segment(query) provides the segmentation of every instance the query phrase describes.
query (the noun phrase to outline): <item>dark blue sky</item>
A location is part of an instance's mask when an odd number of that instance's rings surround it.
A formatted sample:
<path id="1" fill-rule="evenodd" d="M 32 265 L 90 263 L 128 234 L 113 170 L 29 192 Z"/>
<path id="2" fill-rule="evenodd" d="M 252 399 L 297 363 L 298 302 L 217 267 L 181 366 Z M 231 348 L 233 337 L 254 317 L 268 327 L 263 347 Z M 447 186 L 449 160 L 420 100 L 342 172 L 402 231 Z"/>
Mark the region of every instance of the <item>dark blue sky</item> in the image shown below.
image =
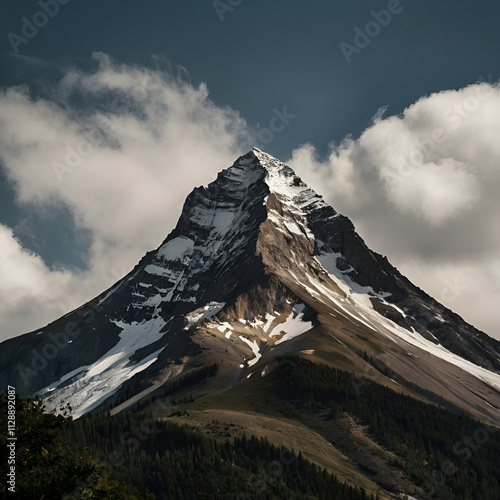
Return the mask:
<path id="1" fill-rule="evenodd" d="M 19 45 L 20 54 L 60 64 L 64 60 L 86 60 L 93 51 L 102 51 L 121 61 L 156 65 L 151 55 L 158 55 L 163 69 L 169 61 L 173 68 L 179 64 L 187 69 L 193 83 L 206 82 L 213 100 L 238 110 L 251 125 L 267 123 L 272 116 L 272 108 L 285 106 L 298 117 L 293 124 L 269 146 L 270 153 L 287 158 L 292 148 L 311 140 L 323 152 L 331 140 L 340 141 L 347 133 L 360 134 L 380 106 L 389 105 L 389 113 L 397 113 L 420 97 L 439 90 L 462 87 L 477 80 L 478 75 L 500 74 L 500 39 L 498 32 L 500 5 L 497 1 L 459 1 L 401 0 L 402 11 L 358 54 L 354 54 L 349 65 L 338 46 L 342 42 L 353 43 L 356 25 L 362 29 L 372 18 L 369 11 L 387 9 L 388 1 L 346 1 L 244 0 L 231 11 L 225 11 L 222 23 L 211 0 L 159 1 L 120 1 L 70 0 L 28 43 Z M 19 68 L 19 61 L 6 57 L 13 48 L 6 36 L 10 32 L 20 34 L 23 15 L 31 20 L 40 7 L 36 1 L 5 0 L 0 27 L 3 68 L 0 84 L 7 85 L 38 77 L 36 68 Z"/>
<path id="2" fill-rule="evenodd" d="M 206 81 L 212 100 L 219 105 L 227 105 L 239 111 L 252 127 L 265 126 L 273 116 L 273 109 L 286 109 L 296 117 L 283 133 L 277 134 L 266 149 L 277 157 L 288 159 L 293 149 L 306 142 L 313 142 L 320 153 L 326 154 L 330 141 L 339 143 L 348 133 L 358 137 L 381 106 L 388 106 L 388 114 L 398 113 L 422 96 L 441 90 L 462 87 L 490 74 L 497 80 L 500 75 L 500 38 L 498 34 L 500 3 L 496 1 L 402 0 L 391 20 L 348 64 L 339 46 L 342 41 L 353 45 L 356 27 L 364 30 L 366 23 L 373 20 L 371 10 L 387 9 L 388 1 L 246 0 L 224 13 L 222 22 L 211 0 L 159 1 L 69 0 L 28 43 L 18 45 L 20 58 L 15 55 L 7 34 L 21 35 L 24 16 L 30 21 L 41 8 L 36 0 L 4 0 L 0 24 L 1 86 L 26 83 L 34 93 L 40 92 L 69 65 L 88 66 L 92 51 L 102 51 L 119 61 L 176 69 L 179 64 L 186 69 L 193 84 Z M 51 266 L 56 260 L 83 266 L 87 234 L 71 230 L 71 214 L 63 210 L 54 214 L 52 221 L 28 208 L 15 206 L 12 188 L 3 181 L 0 190 L 2 198 L 0 222 L 13 227 L 26 246 L 40 253 Z"/>

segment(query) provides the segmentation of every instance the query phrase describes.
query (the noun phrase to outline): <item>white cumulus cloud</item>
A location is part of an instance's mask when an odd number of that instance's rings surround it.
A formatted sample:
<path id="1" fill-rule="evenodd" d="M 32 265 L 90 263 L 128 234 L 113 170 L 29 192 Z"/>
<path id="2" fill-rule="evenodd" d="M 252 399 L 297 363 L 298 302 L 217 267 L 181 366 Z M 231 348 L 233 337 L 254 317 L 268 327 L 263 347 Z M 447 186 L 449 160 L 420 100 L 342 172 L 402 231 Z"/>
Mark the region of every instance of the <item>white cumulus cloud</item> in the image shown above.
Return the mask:
<path id="1" fill-rule="evenodd" d="M 1 330 L 4 339 L 41 326 L 96 295 L 132 268 L 144 253 L 158 246 L 177 221 L 184 199 L 194 186 L 211 182 L 222 168 L 230 166 L 241 152 L 238 142 L 249 142 L 246 125 L 237 112 L 213 105 L 204 84 L 196 87 L 160 72 L 114 62 L 107 55 L 93 54 L 99 65 L 95 71 L 69 70 L 56 89 L 53 98 L 32 99 L 24 87 L 0 90 L 0 159 L 8 175 L 16 187 L 19 201 L 44 206 L 56 203 L 69 207 L 79 227 L 90 230 L 93 238 L 89 256 L 89 270 L 85 272 L 54 271 L 47 268 L 40 257 L 21 248 L 8 228 L 2 227 L 2 285 L 0 289 L 2 308 Z M 82 101 L 93 105 L 80 106 Z"/>
<path id="2" fill-rule="evenodd" d="M 388 256 L 394 264 L 407 272 L 409 278 L 439 300 L 450 281 L 467 280 L 448 306 L 488 333 L 500 338 L 498 323 L 490 306 L 500 302 L 500 275 L 493 271 L 498 265 L 498 253 L 500 246 L 500 140 L 500 87 L 492 82 L 479 81 L 459 90 L 447 90 L 422 98 L 407 108 L 398 116 L 383 117 L 385 109 L 381 109 L 370 126 L 356 140 L 349 136 L 338 146 L 333 145 L 327 158 L 319 158 L 314 145 L 308 144 L 294 150 L 289 163 L 303 178 L 325 194 L 328 201 L 338 210 L 353 219 L 359 232 L 374 249 Z M 408 262 L 420 262 L 419 266 L 409 266 Z"/>

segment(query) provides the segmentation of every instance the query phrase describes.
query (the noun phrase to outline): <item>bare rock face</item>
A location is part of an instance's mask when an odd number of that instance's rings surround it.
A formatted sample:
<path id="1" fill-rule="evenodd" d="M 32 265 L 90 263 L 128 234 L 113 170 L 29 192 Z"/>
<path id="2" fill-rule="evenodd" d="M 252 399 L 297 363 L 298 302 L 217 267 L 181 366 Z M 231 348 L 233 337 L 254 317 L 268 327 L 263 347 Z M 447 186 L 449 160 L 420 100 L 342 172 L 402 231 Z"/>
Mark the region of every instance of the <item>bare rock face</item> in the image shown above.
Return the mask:
<path id="1" fill-rule="evenodd" d="M 218 364 L 221 384 L 236 384 L 252 374 L 251 370 L 282 354 L 312 352 L 317 345 L 325 352 L 341 349 L 337 357 L 361 370 L 360 351 L 384 356 L 384 363 L 403 378 L 427 391 L 436 391 L 443 397 L 475 414 L 491 416 L 491 408 L 500 408 L 500 343 L 471 326 L 412 284 L 384 257 L 368 249 L 349 219 L 339 214 L 298 178 L 288 166 L 255 148 L 218 175 L 217 179 L 206 187 L 195 188 L 187 198 L 178 223 L 158 249 L 148 253 L 128 275 L 93 300 L 42 329 L 2 343 L 0 377 L 4 384 L 15 385 L 23 396 L 41 394 L 52 408 L 70 401 L 77 416 L 101 408 L 124 407 L 152 388 L 206 366 Z"/>

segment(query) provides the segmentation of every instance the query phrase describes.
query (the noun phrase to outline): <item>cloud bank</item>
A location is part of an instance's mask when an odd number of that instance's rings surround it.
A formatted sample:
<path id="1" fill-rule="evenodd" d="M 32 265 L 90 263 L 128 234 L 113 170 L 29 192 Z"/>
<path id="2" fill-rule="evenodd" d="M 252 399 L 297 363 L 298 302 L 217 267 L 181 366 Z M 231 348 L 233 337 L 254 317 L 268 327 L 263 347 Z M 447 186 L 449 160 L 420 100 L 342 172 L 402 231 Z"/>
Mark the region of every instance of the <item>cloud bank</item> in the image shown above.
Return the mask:
<path id="1" fill-rule="evenodd" d="M 0 90 L 0 159 L 10 179 L 15 182 L 19 202 L 43 207 L 61 203 L 72 211 L 77 225 L 91 231 L 93 239 L 89 254 L 89 271 L 81 272 L 64 268 L 53 270 L 47 268 L 40 257 L 22 248 L 9 228 L 0 225 L 0 262 L 2 279 L 0 285 L 0 331 L 3 339 L 41 327 L 101 292 L 129 271 L 146 251 L 158 246 L 177 221 L 185 198 L 195 185 L 211 182 L 219 170 L 230 166 L 241 152 L 237 144 L 250 141 L 245 121 L 231 109 L 217 107 L 211 102 L 205 84 L 196 88 L 186 81 L 144 68 L 117 64 L 105 54 L 93 54 L 99 65 L 93 72 L 69 68 L 50 98 L 32 99 L 25 87 Z"/>
<path id="2" fill-rule="evenodd" d="M 400 116 L 383 117 L 387 110 L 381 109 L 358 139 L 347 137 L 339 146 L 332 145 L 328 158 L 320 159 L 313 145 L 307 144 L 295 150 L 289 163 L 308 183 L 321 188 L 328 201 L 339 211 L 350 217 L 369 246 L 383 254 L 416 284 L 478 327 L 500 339 L 500 330 L 494 311 L 500 301 L 500 196 L 500 143 L 497 139 L 500 133 L 500 87 L 492 82 L 479 81 L 463 89 L 443 91 L 421 99 L 407 108 Z"/>
<path id="3" fill-rule="evenodd" d="M 194 186 L 211 182 L 219 171 L 251 147 L 253 132 L 235 110 L 214 105 L 204 84 L 194 87 L 187 81 L 141 67 L 116 63 L 104 54 L 96 53 L 94 70 L 69 69 L 48 98 L 31 98 L 27 88 L 17 87 L 0 90 L 0 160 L 17 189 L 18 203 L 28 203 L 44 209 L 61 203 L 72 211 L 76 225 L 93 234 L 86 271 L 63 267 L 49 268 L 38 255 L 22 247 L 10 228 L 0 224 L 0 340 L 39 328 L 100 293 L 129 271 L 145 252 L 157 247 L 176 223 L 185 198 Z M 320 158 L 311 143 L 297 148 L 288 163 L 339 211 L 350 217 L 368 244 L 385 256 L 420 287 L 487 333 L 500 338 L 494 311 L 500 301 L 500 205 L 497 194 L 500 187 L 500 89 L 493 82 L 479 82 L 462 89 L 445 91 L 420 99 L 398 116 L 384 117 L 386 110 L 382 108 L 359 138 L 346 137 L 338 146 L 333 145 L 327 158 Z"/>

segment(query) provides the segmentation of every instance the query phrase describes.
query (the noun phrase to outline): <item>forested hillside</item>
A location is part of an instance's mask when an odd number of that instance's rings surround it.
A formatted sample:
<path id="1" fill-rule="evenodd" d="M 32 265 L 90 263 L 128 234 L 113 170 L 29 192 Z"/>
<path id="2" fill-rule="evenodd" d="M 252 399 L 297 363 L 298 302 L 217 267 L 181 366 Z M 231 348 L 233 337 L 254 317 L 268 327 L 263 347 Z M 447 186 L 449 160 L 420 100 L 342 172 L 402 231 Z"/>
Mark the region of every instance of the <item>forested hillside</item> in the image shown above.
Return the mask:
<path id="1" fill-rule="evenodd" d="M 108 415 L 90 416 L 74 421 L 69 417 L 44 413 L 42 401 L 17 399 L 17 457 L 16 498 L 29 500 L 42 499 L 126 499 L 130 500 L 175 499 L 229 499 L 272 498 L 360 500 L 374 498 L 355 486 L 342 484 L 335 477 L 287 449 L 273 446 L 266 440 L 246 436 L 221 445 L 214 440 L 190 429 L 165 421 L 156 421 L 143 414 L 123 413 L 113 417 Z M 6 430 L 6 412 L 2 410 L 0 426 Z M 6 436 L 2 434 L 2 455 L 6 449 Z M 7 495 L 5 484 L 1 484 L 3 496 Z M 8 463 L 3 456 L 2 468 Z"/>
<path id="2" fill-rule="evenodd" d="M 400 394 L 384 386 L 343 371 L 295 357 L 288 357 L 283 360 L 270 375 L 262 380 L 262 384 L 276 387 L 276 393 L 283 401 L 292 402 L 297 411 L 297 418 L 305 410 L 319 413 L 333 420 L 346 412 L 365 424 L 376 440 L 401 458 L 395 464 L 407 474 L 415 484 L 421 485 L 429 497 L 459 500 L 500 500 L 499 472 L 500 468 L 500 434 L 497 427 L 491 427 L 464 414 L 459 414 L 432 404 L 427 404 L 412 397 Z"/>

